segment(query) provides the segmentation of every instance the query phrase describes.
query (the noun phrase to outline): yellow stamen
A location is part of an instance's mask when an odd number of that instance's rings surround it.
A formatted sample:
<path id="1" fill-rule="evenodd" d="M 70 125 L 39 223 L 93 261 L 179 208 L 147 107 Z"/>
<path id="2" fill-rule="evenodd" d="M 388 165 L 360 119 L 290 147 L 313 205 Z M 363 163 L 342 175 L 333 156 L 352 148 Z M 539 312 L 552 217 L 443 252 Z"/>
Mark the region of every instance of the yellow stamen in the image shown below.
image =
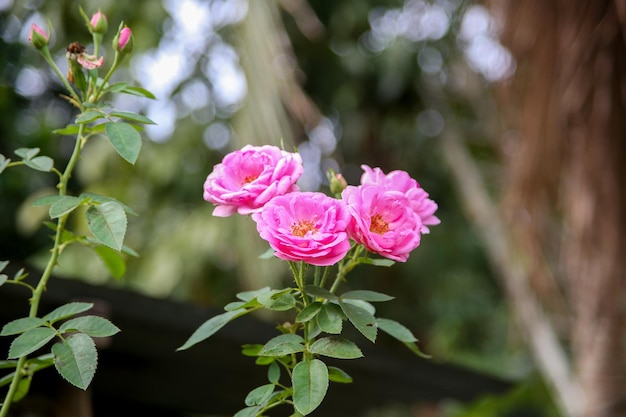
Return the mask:
<path id="1" fill-rule="evenodd" d="M 384 220 L 382 215 L 378 214 L 375 214 L 371 219 L 370 231 L 381 235 L 389 231 L 389 224 Z"/>
<path id="2" fill-rule="evenodd" d="M 307 232 L 316 232 L 317 229 L 312 221 L 308 220 L 302 220 L 297 223 L 292 225 L 291 229 L 292 235 L 301 237 L 305 236 Z"/>

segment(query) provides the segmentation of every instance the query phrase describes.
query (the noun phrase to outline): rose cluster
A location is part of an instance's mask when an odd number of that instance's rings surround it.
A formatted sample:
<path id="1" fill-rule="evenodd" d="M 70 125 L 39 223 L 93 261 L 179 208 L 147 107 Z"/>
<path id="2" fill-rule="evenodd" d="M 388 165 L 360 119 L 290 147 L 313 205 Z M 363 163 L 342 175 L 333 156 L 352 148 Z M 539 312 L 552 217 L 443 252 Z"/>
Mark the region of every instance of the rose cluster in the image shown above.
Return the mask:
<path id="1" fill-rule="evenodd" d="M 334 198 L 320 192 L 301 192 L 296 183 L 303 172 L 302 160 L 299 154 L 286 152 L 274 146 L 267 145 L 258 147 L 248 145 L 225 156 L 221 163 L 216 165 L 204 183 L 204 199 L 216 205 L 213 215 L 223 217 L 238 213 L 244 215 L 251 214 L 261 237 L 268 242 L 278 258 L 291 261 L 303 261 L 311 265 L 324 266 L 333 265 L 342 259 L 351 247 L 350 239 L 368 250 L 395 261 L 405 262 L 412 250 L 419 246 L 422 234 L 430 233 L 428 226 L 438 225 L 440 221 L 434 214 L 438 206 L 407 172 L 397 170 L 386 174 L 380 169 L 362 165 L 363 172 L 360 186 L 346 186 L 341 192 L 341 199 Z"/>

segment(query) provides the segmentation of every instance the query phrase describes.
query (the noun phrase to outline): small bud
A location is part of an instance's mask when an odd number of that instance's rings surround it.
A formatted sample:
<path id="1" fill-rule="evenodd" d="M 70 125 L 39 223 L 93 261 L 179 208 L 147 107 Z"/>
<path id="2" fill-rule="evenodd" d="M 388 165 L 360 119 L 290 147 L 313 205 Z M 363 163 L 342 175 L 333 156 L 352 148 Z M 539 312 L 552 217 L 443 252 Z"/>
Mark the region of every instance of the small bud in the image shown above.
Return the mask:
<path id="1" fill-rule="evenodd" d="M 339 195 L 347 186 L 347 182 L 343 176 L 339 173 L 335 173 L 331 168 L 327 174 L 329 181 L 329 187 L 332 194 Z"/>
<path id="2" fill-rule="evenodd" d="M 113 41 L 113 45 L 114 49 L 120 53 L 127 54 L 131 52 L 133 47 L 134 42 L 131 29 L 125 26 L 117 34 Z"/>
<path id="3" fill-rule="evenodd" d="M 106 17 L 100 10 L 92 16 L 90 22 L 90 29 L 92 33 L 105 34 L 108 28 L 108 23 Z"/>
<path id="4" fill-rule="evenodd" d="M 41 49 L 47 46 L 49 42 L 49 35 L 41 28 L 37 24 L 33 23 L 29 35 L 28 39 L 35 48 Z"/>

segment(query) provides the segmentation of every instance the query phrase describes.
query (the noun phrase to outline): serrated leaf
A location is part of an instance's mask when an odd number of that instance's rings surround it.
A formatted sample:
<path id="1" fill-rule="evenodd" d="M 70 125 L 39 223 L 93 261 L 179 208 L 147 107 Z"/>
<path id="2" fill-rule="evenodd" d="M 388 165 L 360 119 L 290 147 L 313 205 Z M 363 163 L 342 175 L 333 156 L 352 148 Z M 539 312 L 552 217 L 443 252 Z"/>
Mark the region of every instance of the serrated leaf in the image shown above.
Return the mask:
<path id="1" fill-rule="evenodd" d="M 135 163 L 138 157 L 142 143 L 140 134 L 129 124 L 121 122 L 110 122 L 105 124 L 105 132 L 110 142 L 119 155 L 131 164 Z"/>
<path id="2" fill-rule="evenodd" d="M 8 359 L 16 359 L 27 355 L 35 351 L 43 346 L 51 340 L 57 335 L 56 331 L 48 327 L 36 327 L 25 332 L 16 337 L 11 344 L 9 351 Z"/>
<path id="3" fill-rule="evenodd" d="M 312 343 L 308 350 L 312 353 L 339 359 L 354 359 L 364 357 L 359 347 L 353 342 L 347 339 L 334 336 L 321 338 Z"/>
<path id="4" fill-rule="evenodd" d="M 315 317 L 319 313 L 323 306 L 322 302 L 315 302 L 310 304 L 298 313 L 295 320 L 298 323 L 303 323 L 309 321 Z"/>
<path id="5" fill-rule="evenodd" d="M 368 339 L 373 342 L 375 342 L 377 334 L 376 318 L 369 312 L 367 310 L 352 303 L 346 302 L 340 300 L 339 304 L 343 312 L 356 329 Z"/>
<path id="6" fill-rule="evenodd" d="M 250 291 L 246 291 L 237 293 L 236 296 L 239 299 L 243 301 L 251 301 L 251 300 L 263 295 L 264 294 L 273 291 L 268 287 L 264 287 L 259 289 Z"/>
<path id="7" fill-rule="evenodd" d="M 371 302 L 380 302 L 389 301 L 394 299 L 394 297 L 381 293 L 373 291 L 365 290 L 356 290 L 352 291 L 349 291 L 341 295 L 341 299 L 350 299 L 366 301 Z"/>
<path id="8" fill-rule="evenodd" d="M 414 353 L 424 358 L 430 358 L 430 356 L 423 353 L 417 345 L 418 339 L 414 336 L 410 330 L 403 325 L 391 319 L 377 318 L 377 326 L 383 331 L 401 342 L 406 346 Z"/>
<path id="9" fill-rule="evenodd" d="M 52 205 L 59 200 L 60 200 L 67 196 L 57 195 L 47 195 L 49 196 L 44 196 L 36 199 L 32 202 L 32 206 L 38 207 L 39 206 L 50 206 Z"/>
<path id="10" fill-rule="evenodd" d="M 86 124 L 105 117 L 104 113 L 98 110 L 89 110 L 82 113 L 77 116 L 75 122 L 78 124 Z"/>
<path id="11" fill-rule="evenodd" d="M 339 306 L 335 304 L 331 303 L 326 303 L 316 317 L 317 324 L 321 330 L 327 333 L 334 334 L 338 334 L 342 332 L 344 316 Z"/>
<path id="12" fill-rule="evenodd" d="M 15 154 L 19 156 L 24 160 L 28 159 L 32 159 L 34 157 L 40 152 L 40 148 L 36 147 L 37 148 L 19 148 L 14 151 Z"/>
<path id="13" fill-rule="evenodd" d="M 313 411 L 320 405 L 326 394 L 329 382 L 328 375 L 328 370 L 325 364 L 318 359 L 300 361 L 294 368 L 292 374 L 293 400 L 295 409 L 303 415 L 309 414 Z"/>
<path id="14" fill-rule="evenodd" d="M 45 156 L 39 156 L 31 159 L 25 159 L 24 161 L 25 165 L 35 170 L 45 172 L 49 172 L 53 169 L 54 162 L 51 157 Z"/>
<path id="15" fill-rule="evenodd" d="M 72 302 L 63 305 L 55 309 L 49 313 L 45 315 L 42 319 L 48 322 L 52 323 L 87 311 L 93 307 L 93 303 L 79 302 Z"/>
<path id="16" fill-rule="evenodd" d="M 93 193 L 86 192 L 80 194 L 79 198 L 83 199 L 87 199 L 92 202 L 97 203 L 115 202 L 116 203 L 123 207 L 124 211 L 128 214 L 134 215 L 138 215 L 133 209 L 118 200 L 114 198 Z"/>
<path id="17" fill-rule="evenodd" d="M 115 202 L 108 202 L 96 205 L 91 205 L 87 211 L 86 215 L 88 226 L 93 235 L 97 239 L 103 244 L 119 251 L 122 248 L 127 226 L 127 218 L 122 206 Z"/>
<path id="18" fill-rule="evenodd" d="M 77 125 L 69 125 L 63 128 L 53 130 L 52 133 L 60 135 L 70 135 L 72 136 L 78 134 L 79 130 L 79 126 Z"/>
<path id="19" fill-rule="evenodd" d="M 102 317 L 90 315 L 87 315 L 68 320 L 69 321 L 64 322 L 58 330 L 61 334 L 70 331 L 77 331 L 92 337 L 107 337 L 118 333 L 120 329 L 108 320 Z"/>
<path id="20" fill-rule="evenodd" d="M 52 219 L 58 218 L 73 211 L 74 210 L 83 203 L 84 200 L 76 197 L 70 196 L 60 196 L 51 206 L 49 210 L 49 214 Z"/>
<path id="21" fill-rule="evenodd" d="M 305 351 L 304 340 L 301 336 L 294 334 L 282 334 L 269 340 L 258 353 L 259 356 L 265 356 L 278 357 L 300 352 Z"/>
<path id="22" fill-rule="evenodd" d="M 244 401 L 245 405 L 247 406 L 264 405 L 267 401 L 272 395 L 274 391 L 275 385 L 273 384 L 266 384 L 256 388 L 249 392 Z"/>
<path id="23" fill-rule="evenodd" d="M 0 173 L 2 173 L 8 166 L 11 161 L 8 157 L 7 159 L 3 154 L 0 154 Z"/>
<path id="24" fill-rule="evenodd" d="M 337 296 L 324 288 L 316 286 L 311 285 L 307 285 L 304 289 L 307 294 L 313 297 L 315 297 L 330 300 L 337 300 L 338 298 Z"/>
<path id="25" fill-rule="evenodd" d="M 75 386 L 84 390 L 88 387 L 92 380 L 97 366 L 97 353 L 95 344 L 92 338 L 85 334 L 77 333 L 52 346 L 52 352 L 54 355 L 54 363 L 57 370 L 62 377 Z"/>
<path id="26" fill-rule="evenodd" d="M 126 264 L 120 253 L 112 249 L 107 246 L 97 246 L 92 248 L 102 261 L 109 271 L 114 278 L 119 279 L 125 274 L 126 270 Z"/>
<path id="27" fill-rule="evenodd" d="M 333 382 L 342 383 L 352 383 L 353 381 L 352 377 L 340 368 L 330 366 L 328 367 L 329 373 L 329 380 Z"/>
<path id="28" fill-rule="evenodd" d="M 118 117 L 127 120 L 139 123 L 148 124 L 156 124 L 151 119 L 143 115 L 132 112 L 124 111 L 114 111 L 109 114 L 109 116 Z"/>
<path id="29" fill-rule="evenodd" d="M 0 336 L 5 336 L 19 334 L 31 329 L 44 325 L 46 321 L 40 318 L 32 317 L 24 317 L 9 322 L 4 325 L 1 332 L 0 331 Z"/>
<path id="30" fill-rule="evenodd" d="M 256 417 L 259 412 L 261 411 L 262 407 L 260 406 L 250 406 L 252 407 L 247 407 L 237 412 L 233 417 Z"/>
<path id="31" fill-rule="evenodd" d="M 127 94 L 129 94 L 134 95 L 151 99 L 156 99 L 156 97 L 149 91 L 143 88 L 139 87 L 127 87 L 120 91 Z"/>
<path id="32" fill-rule="evenodd" d="M 247 310 L 237 310 L 233 311 L 230 311 L 217 315 L 206 321 L 197 329 L 181 347 L 177 348 L 177 351 L 184 350 L 210 337 L 211 336 L 231 321 L 247 313 Z"/>
<path id="33" fill-rule="evenodd" d="M 269 383 L 270 382 L 274 384 L 278 383 L 280 379 L 281 371 L 280 367 L 277 362 L 274 361 L 269 365 L 267 375 Z"/>

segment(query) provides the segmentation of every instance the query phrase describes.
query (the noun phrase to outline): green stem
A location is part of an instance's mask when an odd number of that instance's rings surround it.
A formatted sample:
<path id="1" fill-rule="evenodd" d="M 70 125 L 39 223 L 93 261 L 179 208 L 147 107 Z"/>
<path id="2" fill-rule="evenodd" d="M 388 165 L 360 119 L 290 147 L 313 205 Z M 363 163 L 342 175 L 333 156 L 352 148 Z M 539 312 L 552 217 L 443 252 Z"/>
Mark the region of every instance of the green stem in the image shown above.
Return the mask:
<path id="1" fill-rule="evenodd" d="M 364 246 L 359 245 L 354 248 L 354 252 L 348 262 L 344 264 L 343 261 L 340 263 L 336 277 L 329 291 L 334 294 L 345 277 L 350 271 L 360 263 L 360 256 L 364 249 Z"/>
<path id="2" fill-rule="evenodd" d="M 110 78 L 117 68 L 119 64 L 120 60 L 120 56 L 119 52 L 116 51 L 114 57 L 114 61 L 111 67 L 106 75 L 103 80 L 100 86 L 97 90 L 93 100 L 94 103 L 98 101 L 106 84 L 107 84 Z"/>
<path id="3" fill-rule="evenodd" d="M 45 48 L 40 49 L 40 52 L 46 61 L 52 68 L 59 78 L 63 83 L 71 96 L 75 101 L 81 111 L 82 111 L 82 102 L 65 76 L 61 72 L 52 58 L 49 51 L 47 47 L 43 47 Z"/>
<path id="4" fill-rule="evenodd" d="M 29 317 L 37 317 L 39 307 L 41 298 L 45 290 L 61 251 L 61 241 L 65 226 L 69 213 L 60 217 L 57 224 L 54 242 L 50 257 L 37 285 L 32 293 L 30 304 Z M 84 125 L 80 124 L 74 149 L 71 157 L 58 185 L 59 195 L 66 195 L 68 183 L 74 168 L 79 158 L 81 149 L 84 145 L 85 138 L 83 136 Z M 15 395 L 24 372 L 24 368 L 26 361 L 26 356 L 19 357 L 16 367 L 14 376 L 4 401 L 0 410 L 0 417 L 6 417 Z"/>

